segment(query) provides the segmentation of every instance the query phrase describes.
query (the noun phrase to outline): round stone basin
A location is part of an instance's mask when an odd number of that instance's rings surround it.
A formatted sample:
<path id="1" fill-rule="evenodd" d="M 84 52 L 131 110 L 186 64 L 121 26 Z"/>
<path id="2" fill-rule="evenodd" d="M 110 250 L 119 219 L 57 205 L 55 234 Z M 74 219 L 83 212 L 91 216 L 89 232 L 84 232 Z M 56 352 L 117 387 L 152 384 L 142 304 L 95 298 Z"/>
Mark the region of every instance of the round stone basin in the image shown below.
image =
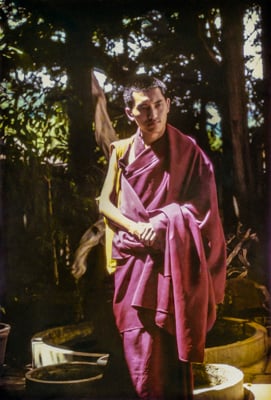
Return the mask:
<path id="1" fill-rule="evenodd" d="M 194 384 L 194 400 L 244 400 L 244 376 L 242 372 L 235 367 L 223 364 L 193 364 Z"/>
<path id="2" fill-rule="evenodd" d="M 107 353 L 98 352 L 93 343 L 93 337 L 94 329 L 91 322 L 81 322 L 83 323 L 73 324 L 65 326 L 54 327 L 38 333 L 33 336 L 31 340 L 32 358 L 32 367 L 35 368 L 69 362 L 91 362 L 101 366 L 106 366 L 110 355 Z"/>
<path id="3" fill-rule="evenodd" d="M 232 318 L 225 318 L 222 320 L 218 321 L 208 335 L 204 361 L 206 363 L 217 363 L 228 364 L 237 367 L 244 367 L 255 363 L 265 357 L 268 351 L 268 336 L 266 328 L 255 322 L 242 319 Z"/>
<path id="4" fill-rule="evenodd" d="M 34 369 L 25 373 L 27 395 L 37 398 L 47 398 L 59 396 L 71 399 L 80 397 L 86 395 L 93 397 L 98 395 L 99 391 L 99 382 L 103 376 L 102 368 L 93 363 L 85 362 L 73 362 L 67 363 L 46 366 Z"/>

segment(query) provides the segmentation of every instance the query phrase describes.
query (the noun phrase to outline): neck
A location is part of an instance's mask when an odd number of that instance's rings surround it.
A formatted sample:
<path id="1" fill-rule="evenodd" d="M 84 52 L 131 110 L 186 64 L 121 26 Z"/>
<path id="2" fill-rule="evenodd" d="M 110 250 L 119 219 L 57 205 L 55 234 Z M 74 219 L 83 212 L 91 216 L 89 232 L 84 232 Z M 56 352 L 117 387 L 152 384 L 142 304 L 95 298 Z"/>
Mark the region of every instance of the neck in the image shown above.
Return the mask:
<path id="1" fill-rule="evenodd" d="M 165 130 L 161 132 L 158 133 L 158 132 L 151 134 L 150 133 L 144 134 L 145 133 L 140 130 L 140 135 L 145 145 L 148 146 L 155 142 L 156 141 L 164 135 L 165 131 Z"/>

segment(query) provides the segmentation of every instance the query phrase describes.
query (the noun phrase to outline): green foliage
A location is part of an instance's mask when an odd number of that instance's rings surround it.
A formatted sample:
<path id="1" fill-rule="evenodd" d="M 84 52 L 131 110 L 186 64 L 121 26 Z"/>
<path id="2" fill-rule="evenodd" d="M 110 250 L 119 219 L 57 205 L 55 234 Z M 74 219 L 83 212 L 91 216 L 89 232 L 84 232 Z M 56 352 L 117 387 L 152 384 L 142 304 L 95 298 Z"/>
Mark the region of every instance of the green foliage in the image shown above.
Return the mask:
<path id="1" fill-rule="evenodd" d="M 81 233 L 88 225 L 91 213 L 94 208 L 94 199 L 83 199 L 78 192 L 78 188 L 69 173 L 69 122 L 67 114 L 66 89 L 66 75 L 64 69 L 59 67 L 47 57 L 49 51 L 59 47 L 59 43 L 51 40 L 53 32 L 57 32 L 51 23 L 49 27 L 43 19 L 18 7 L 18 11 L 11 3 L 2 9 L 2 15 L 6 16 L 6 23 L 2 25 L 1 41 L 3 52 L 4 68 L 1 82 L 0 101 L 0 127 L 3 137 L 5 164 L 4 184 L 6 189 L 4 201 L 7 206 L 5 216 L 7 245 L 9 249 L 7 256 L 9 286 L 12 292 L 16 293 L 42 282 L 49 284 L 58 283 L 62 285 L 69 280 L 68 268 Z M 52 60 L 55 54 L 50 54 Z M 53 46 L 47 44 L 51 41 Z"/>
<path id="2" fill-rule="evenodd" d="M 62 104 L 58 103 L 50 104 L 46 104 L 43 98 L 44 94 L 40 95 L 33 86 L 33 79 L 30 84 L 16 85 L 16 82 L 2 82 L 2 91 L 0 95 L 0 105 L 2 112 L 0 119 L 0 128 L 4 134 L 6 147 L 10 158 L 15 160 L 22 157 L 26 162 L 32 157 L 39 158 L 41 163 L 67 163 L 68 151 L 68 123 L 67 116 Z"/>

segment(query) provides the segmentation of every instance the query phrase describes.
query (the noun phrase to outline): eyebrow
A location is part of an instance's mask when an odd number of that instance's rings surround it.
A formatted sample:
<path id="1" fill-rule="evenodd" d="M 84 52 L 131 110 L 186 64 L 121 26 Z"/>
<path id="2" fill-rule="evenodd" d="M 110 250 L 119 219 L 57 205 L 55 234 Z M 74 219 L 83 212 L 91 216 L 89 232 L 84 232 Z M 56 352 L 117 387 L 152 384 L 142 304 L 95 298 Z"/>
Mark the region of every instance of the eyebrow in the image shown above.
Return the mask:
<path id="1" fill-rule="evenodd" d="M 148 105 L 149 103 L 153 103 L 152 102 L 148 100 L 144 100 L 143 102 L 138 105 L 141 106 Z M 163 102 L 163 100 L 161 99 L 156 100 L 153 104 L 155 104 L 155 105 Z"/>

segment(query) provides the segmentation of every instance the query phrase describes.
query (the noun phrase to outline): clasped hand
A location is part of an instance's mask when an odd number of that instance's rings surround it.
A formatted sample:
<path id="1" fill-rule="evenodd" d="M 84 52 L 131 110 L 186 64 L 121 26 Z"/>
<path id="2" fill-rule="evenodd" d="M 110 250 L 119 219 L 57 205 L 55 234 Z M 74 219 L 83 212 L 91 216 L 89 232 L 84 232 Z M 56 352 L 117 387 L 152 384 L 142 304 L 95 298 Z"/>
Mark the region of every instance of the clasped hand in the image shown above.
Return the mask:
<path id="1" fill-rule="evenodd" d="M 138 223 L 134 223 L 132 229 L 131 228 L 131 233 L 146 246 L 152 246 L 154 243 L 157 236 L 155 232 L 151 223 L 137 222 Z"/>

